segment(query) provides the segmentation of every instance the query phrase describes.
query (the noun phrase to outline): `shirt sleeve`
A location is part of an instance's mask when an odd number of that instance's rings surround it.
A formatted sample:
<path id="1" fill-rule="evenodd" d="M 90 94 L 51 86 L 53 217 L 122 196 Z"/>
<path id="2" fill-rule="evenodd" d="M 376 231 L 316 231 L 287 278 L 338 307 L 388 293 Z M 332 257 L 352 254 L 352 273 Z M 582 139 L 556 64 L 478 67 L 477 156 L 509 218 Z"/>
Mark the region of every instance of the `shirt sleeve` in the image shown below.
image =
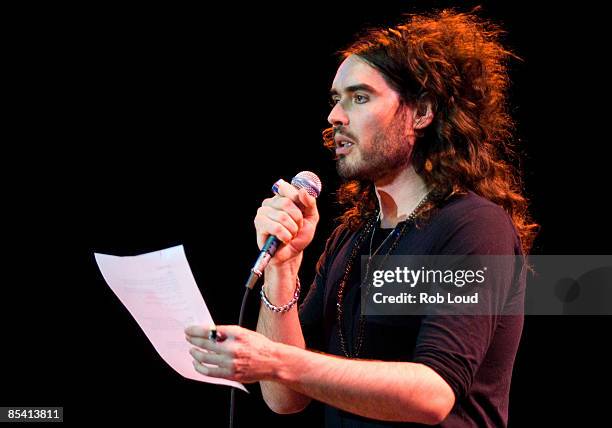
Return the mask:
<path id="1" fill-rule="evenodd" d="M 475 376 L 486 355 L 496 330 L 500 310 L 514 283 L 515 272 L 514 257 L 503 258 L 503 265 L 487 278 L 487 287 L 479 290 L 479 296 L 491 311 L 484 315 L 453 315 L 447 311 L 440 313 L 435 310 L 423 316 L 419 332 L 413 361 L 430 367 L 444 379 L 452 389 L 458 402 L 468 394 Z M 516 232 L 507 214 L 498 206 L 484 206 L 463 215 L 445 234 L 448 238 L 439 250 L 438 254 L 459 255 L 514 255 L 520 248 Z"/>

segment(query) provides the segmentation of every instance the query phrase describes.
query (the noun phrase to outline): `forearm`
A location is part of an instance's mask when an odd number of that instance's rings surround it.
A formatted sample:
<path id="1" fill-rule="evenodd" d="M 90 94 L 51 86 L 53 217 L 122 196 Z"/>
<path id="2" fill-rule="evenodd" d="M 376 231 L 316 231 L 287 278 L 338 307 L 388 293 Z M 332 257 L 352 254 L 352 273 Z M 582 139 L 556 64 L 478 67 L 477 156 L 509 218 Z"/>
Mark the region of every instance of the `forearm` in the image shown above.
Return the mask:
<path id="1" fill-rule="evenodd" d="M 340 409 L 369 418 L 390 421 L 408 421 L 429 424 L 439 423 L 450 411 L 454 403 L 454 396 L 449 386 L 431 369 L 421 364 L 398 362 L 352 360 L 330 355 L 311 352 L 295 347 L 280 345 L 278 349 L 280 366 L 276 372 L 276 376 L 282 384 L 300 393 Z"/>
<path id="2" fill-rule="evenodd" d="M 289 311 L 282 313 L 278 313 L 270 310 L 261 303 L 257 327 L 256 331 L 276 342 L 288 344 L 304 349 L 305 344 L 299 320 L 297 308 L 297 304 L 292 307 Z M 285 304 L 292 299 L 295 291 L 297 274 L 299 269 L 299 261 L 283 267 L 277 268 L 269 265 L 265 272 L 265 290 L 268 300 L 273 304 L 279 306 Z"/>
<path id="3" fill-rule="evenodd" d="M 301 349 L 305 349 L 305 343 L 298 316 L 297 303 L 288 312 L 278 313 L 270 310 L 261 303 L 257 327 L 257 331 L 273 341 L 294 346 Z M 297 274 L 299 268 L 300 260 L 283 268 L 267 267 L 265 274 L 265 285 L 266 295 L 273 304 L 280 306 L 291 300 L 295 289 Z M 277 413 L 295 413 L 305 408 L 312 399 L 277 382 L 261 381 L 260 384 L 263 397 L 269 407 Z"/>

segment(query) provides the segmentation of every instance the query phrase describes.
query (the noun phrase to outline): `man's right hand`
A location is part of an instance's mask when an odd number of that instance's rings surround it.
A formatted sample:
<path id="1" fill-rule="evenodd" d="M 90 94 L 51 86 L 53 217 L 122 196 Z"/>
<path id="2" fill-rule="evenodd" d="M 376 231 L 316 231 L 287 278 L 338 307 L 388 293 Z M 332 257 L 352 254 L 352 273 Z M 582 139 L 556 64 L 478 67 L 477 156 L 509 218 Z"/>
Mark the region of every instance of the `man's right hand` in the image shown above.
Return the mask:
<path id="1" fill-rule="evenodd" d="M 257 236 L 257 242 L 260 250 L 270 235 L 276 236 L 282 243 L 277 250 L 274 257 L 270 260 L 269 265 L 276 266 L 295 260 L 299 260 L 300 255 L 313 239 L 319 216 L 316 204 L 316 199 L 308 194 L 304 189 L 298 189 L 283 180 L 279 180 L 277 195 L 271 198 L 265 199 L 260 207 L 254 220 Z"/>

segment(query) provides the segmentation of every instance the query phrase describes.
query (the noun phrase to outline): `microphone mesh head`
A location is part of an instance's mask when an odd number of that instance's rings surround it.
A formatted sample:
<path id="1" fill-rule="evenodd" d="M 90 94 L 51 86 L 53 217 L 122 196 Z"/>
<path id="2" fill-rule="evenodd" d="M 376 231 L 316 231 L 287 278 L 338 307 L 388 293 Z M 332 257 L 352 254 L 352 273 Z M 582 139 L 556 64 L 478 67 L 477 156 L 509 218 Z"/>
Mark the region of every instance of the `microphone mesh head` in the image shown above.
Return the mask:
<path id="1" fill-rule="evenodd" d="M 299 173 L 292 179 L 291 184 L 295 187 L 299 189 L 304 188 L 308 194 L 316 198 L 318 197 L 321 191 L 322 187 L 321 181 L 317 175 L 309 171 L 303 171 Z"/>

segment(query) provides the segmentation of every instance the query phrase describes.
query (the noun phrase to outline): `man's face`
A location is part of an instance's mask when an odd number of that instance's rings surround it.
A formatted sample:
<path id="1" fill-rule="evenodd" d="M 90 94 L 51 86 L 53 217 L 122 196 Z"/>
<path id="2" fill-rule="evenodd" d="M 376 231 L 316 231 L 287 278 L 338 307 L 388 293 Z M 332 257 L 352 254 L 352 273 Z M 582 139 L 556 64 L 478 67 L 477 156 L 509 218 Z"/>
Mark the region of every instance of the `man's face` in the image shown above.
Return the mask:
<path id="1" fill-rule="evenodd" d="M 355 55 L 345 59 L 338 69 L 332 85 L 331 95 L 334 106 L 327 119 L 335 129 L 337 169 L 340 176 L 347 179 L 371 180 L 375 182 L 406 167 L 409 162 L 413 139 L 408 136 L 412 134 L 412 109 L 401 104 L 399 96 L 386 82 L 380 72 Z"/>

